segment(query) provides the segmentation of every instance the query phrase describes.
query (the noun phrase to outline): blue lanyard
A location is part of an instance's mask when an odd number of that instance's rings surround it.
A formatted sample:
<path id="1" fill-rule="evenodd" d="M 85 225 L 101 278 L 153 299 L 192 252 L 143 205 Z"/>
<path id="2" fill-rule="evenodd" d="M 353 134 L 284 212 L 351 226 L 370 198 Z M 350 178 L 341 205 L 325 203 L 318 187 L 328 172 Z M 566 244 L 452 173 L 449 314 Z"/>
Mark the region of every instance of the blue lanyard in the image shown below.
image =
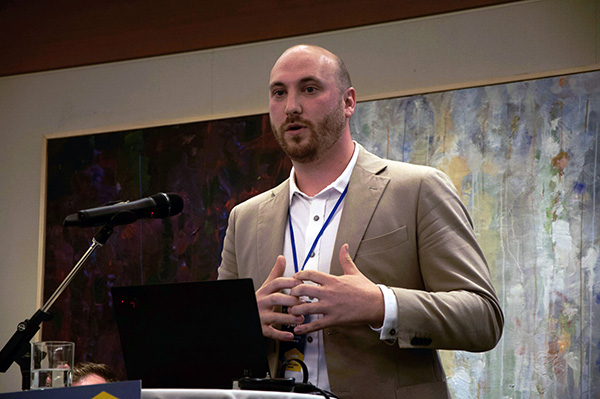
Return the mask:
<path id="1" fill-rule="evenodd" d="M 304 270 L 304 268 L 315 248 L 319 240 L 323 234 L 337 210 L 347 193 L 349 183 L 347 185 L 328 217 L 318 234 L 313 243 L 309 251 L 308 251 L 301 270 Z M 296 274 L 298 271 L 298 265 L 296 248 L 294 234 L 292 224 L 292 219 L 291 215 L 290 208 L 288 208 L 288 216 L 290 235 L 290 239 L 292 247 L 293 257 L 294 263 L 294 267 Z"/>

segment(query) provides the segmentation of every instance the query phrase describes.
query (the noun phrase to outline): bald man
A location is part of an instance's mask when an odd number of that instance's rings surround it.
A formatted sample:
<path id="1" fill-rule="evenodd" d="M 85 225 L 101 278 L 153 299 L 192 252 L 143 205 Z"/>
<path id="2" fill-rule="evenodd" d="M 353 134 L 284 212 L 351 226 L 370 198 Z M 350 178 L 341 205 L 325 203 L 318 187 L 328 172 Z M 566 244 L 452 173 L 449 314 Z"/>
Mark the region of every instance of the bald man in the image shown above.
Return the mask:
<path id="1" fill-rule="evenodd" d="M 344 398 L 443 398 L 449 395 L 437 349 L 484 351 L 492 349 L 501 337 L 503 317 L 484 256 L 476 241 L 471 221 L 449 178 L 433 168 L 379 159 L 352 140 L 349 121 L 356 107 L 356 93 L 344 63 L 336 55 L 321 47 L 301 45 L 286 50 L 272 68 L 269 85 L 269 112 L 273 133 L 293 164 L 289 179 L 280 185 L 237 206 L 231 211 L 218 278 L 252 278 L 257 289 L 256 295 L 264 336 L 273 340 L 269 355 L 272 368 L 289 358 L 300 358 L 308 367 L 311 383 Z M 292 366 L 287 375 L 300 376 Z"/>

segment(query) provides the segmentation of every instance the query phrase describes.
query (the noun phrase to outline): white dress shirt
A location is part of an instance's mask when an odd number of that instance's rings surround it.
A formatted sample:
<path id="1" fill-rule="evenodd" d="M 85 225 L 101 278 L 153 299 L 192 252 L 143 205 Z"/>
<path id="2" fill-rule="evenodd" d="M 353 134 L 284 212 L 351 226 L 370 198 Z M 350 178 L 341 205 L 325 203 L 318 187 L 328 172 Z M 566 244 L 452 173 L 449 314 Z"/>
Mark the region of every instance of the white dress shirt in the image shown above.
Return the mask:
<path id="1" fill-rule="evenodd" d="M 352 158 L 344 171 L 336 180 L 313 197 L 308 196 L 300 191 L 295 182 L 295 173 L 293 167 L 290 176 L 290 211 L 295 241 L 298 271 L 302 270 L 308 252 L 328 217 L 347 186 L 358 157 L 358 148 L 356 144 Z M 339 248 L 335 249 L 334 246 L 345 199 L 344 198 L 317 243 L 313 252 L 307 260 L 304 270 L 316 270 L 329 274 L 332 256 L 339 256 Z M 309 371 L 309 382 L 325 390 L 330 390 L 323 344 L 323 335 L 322 331 L 307 334 L 304 361 Z M 373 330 L 380 333 L 380 340 L 394 340 L 396 335 L 398 321 L 396 299 L 391 289 L 382 285 L 378 285 L 384 294 L 385 316 L 383 327 Z M 286 259 L 286 269 L 284 276 L 291 277 L 296 273 L 294 262 L 289 226 L 285 235 L 283 255 Z M 293 377 L 298 381 L 302 381 L 302 372 L 286 371 L 286 377 Z M 311 317 L 321 317 L 319 314 Z"/>

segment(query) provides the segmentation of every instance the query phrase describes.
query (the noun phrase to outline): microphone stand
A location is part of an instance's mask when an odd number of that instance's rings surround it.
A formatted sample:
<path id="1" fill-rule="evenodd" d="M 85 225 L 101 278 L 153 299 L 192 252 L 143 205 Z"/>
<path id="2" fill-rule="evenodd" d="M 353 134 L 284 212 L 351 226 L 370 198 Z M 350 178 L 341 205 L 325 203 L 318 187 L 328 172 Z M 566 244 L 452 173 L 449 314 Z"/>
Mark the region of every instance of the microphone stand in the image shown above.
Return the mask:
<path id="1" fill-rule="evenodd" d="M 107 224 L 93 237 L 91 245 L 57 289 L 43 306 L 29 319 L 27 319 L 17 325 L 17 330 L 11 338 L 0 352 L 0 372 L 5 373 L 14 361 L 20 366 L 22 377 L 22 390 L 29 390 L 30 386 L 31 352 L 30 342 L 40 328 L 42 322 L 51 320 L 53 316 L 48 311 L 57 298 L 67 287 L 84 264 L 97 248 L 104 245 L 113 231 L 113 225 Z"/>

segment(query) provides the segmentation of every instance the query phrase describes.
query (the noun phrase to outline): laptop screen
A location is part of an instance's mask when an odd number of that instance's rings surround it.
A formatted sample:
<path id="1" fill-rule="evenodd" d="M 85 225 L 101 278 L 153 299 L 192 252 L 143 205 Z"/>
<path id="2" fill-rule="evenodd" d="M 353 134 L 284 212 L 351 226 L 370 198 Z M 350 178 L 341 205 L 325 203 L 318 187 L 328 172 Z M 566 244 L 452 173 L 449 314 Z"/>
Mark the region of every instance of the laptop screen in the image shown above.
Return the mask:
<path id="1" fill-rule="evenodd" d="M 215 388 L 228 389 L 232 387 L 232 382 L 245 376 L 264 378 L 269 369 L 252 280 L 248 279 L 225 280 L 123 287 L 112 287 L 113 307 L 120 337 L 128 380 L 141 379 L 143 388 Z"/>

